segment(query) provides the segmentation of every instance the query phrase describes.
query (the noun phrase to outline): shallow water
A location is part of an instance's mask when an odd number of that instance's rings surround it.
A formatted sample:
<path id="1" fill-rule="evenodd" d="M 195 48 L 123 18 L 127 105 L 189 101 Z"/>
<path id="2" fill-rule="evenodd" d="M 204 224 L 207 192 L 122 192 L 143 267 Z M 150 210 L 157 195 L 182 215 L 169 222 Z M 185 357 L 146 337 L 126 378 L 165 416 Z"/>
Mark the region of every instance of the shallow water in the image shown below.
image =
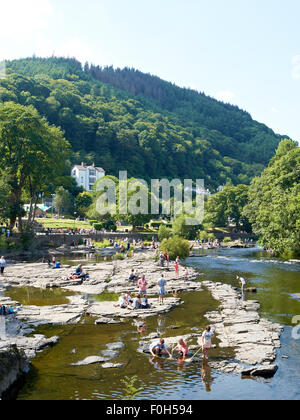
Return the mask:
<path id="1" fill-rule="evenodd" d="M 57 288 L 49 289 L 41 289 L 33 287 L 21 287 L 23 288 L 14 287 L 5 292 L 5 296 L 11 297 L 14 300 L 26 306 L 49 306 L 69 304 L 70 302 L 68 297 L 76 294 L 74 292 L 61 289 Z"/>
<path id="2" fill-rule="evenodd" d="M 43 333 L 48 336 L 59 335 L 62 341 L 53 348 L 46 350 L 33 360 L 34 369 L 19 394 L 19 399 L 55 400 L 62 399 L 120 399 L 123 395 L 123 386 L 120 380 L 127 376 L 137 375 L 139 379 L 136 387 L 143 386 L 144 390 L 139 398 L 144 399 L 168 400 L 172 399 L 189 400 L 218 399 L 300 399 L 300 340 L 292 339 L 293 316 L 300 315 L 300 302 L 291 296 L 300 291 L 300 264 L 270 258 L 266 253 L 256 249 L 236 249 L 232 250 L 205 251 L 202 256 L 191 258 L 186 262 L 204 274 L 200 279 L 225 282 L 237 286 L 236 275 L 245 276 L 248 286 L 258 287 L 258 294 L 247 294 L 246 299 L 257 299 L 261 304 L 261 315 L 279 322 L 286 327 L 281 339 L 282 347 L 278 352 L 279 371 L 274 378 L 268 381 L 261 379 L 241 379 L 240 375 L 224 374 L 196 364 L 188 364 L 181 366 L 175 361 L 167 361 L 153 362 L 149 356 L 137 353 L 137 340 L 150 333 L 158 331 L 167 336 L 176 336 L 190 333 L 193 327 L 203 329 L 207 322 L 204 317 L 205 312 L 217 309 L 218 302 L 214 301 L 208 292 L 187 293 L 180 295 L 186 303 L 165 316 L 154 317 L 147 320 L 147 331 L 138 330 L 131 320 L 122 325 L 95 326 L 93 318 L 85 317 L 80 325 L 72 326 L 38 328 L 38 332 Z M 76 367 L 69 365 L 92 355 L 100 355 L 108 343 L 112 343 L 122 341 L 125 345 L 118 358 L 111 361 L 115 363 L 124 363 L 124 367 L 116 370 L 105 370 L 99 365 Z M 233 357 L 233 349 L 222 350 L 217 348 L 211 352 L 211 360 L 220 360 Z M 289 360 L 282 359 L 281 355 L 289 355 Z M 179 329 L 169 329 L 172 325 Z"/>

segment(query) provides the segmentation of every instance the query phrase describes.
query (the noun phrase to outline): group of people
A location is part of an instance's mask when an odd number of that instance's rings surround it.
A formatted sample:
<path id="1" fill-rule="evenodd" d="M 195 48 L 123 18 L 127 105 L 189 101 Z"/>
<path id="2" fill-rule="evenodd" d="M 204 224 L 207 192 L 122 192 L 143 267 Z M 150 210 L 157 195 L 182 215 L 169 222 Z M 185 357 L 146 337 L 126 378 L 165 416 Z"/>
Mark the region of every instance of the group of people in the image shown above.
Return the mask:
<path id="1" fill-rule="evenodd" d="M 159 341 L 150 344 L 150 354 L 154 357 L 169 356 L 169 358 L 173 358 L 174 351 L 176 352 L 179 358 L 183 361 L 185 361 L 187 357 L 189 352 L 189 348 L 187 343 L 181 338 L 178 342 L 176 346 L 170 352 L 167 347 L 164 339 L 160 337 Z M 203 353 L 203 357 L 206 362 L 209 358 L 209 351 L 212 347 L 212 337 L 214 336 L 214 332 L 212 331 L 210 326 L 207 326 L 205 330 L 202 335 L 199 345 L 201 345 Z"/>
<path id="2" fill-rule="evenodd" d="M 147 296 L 144 294 L 137 294 L 136 296 L 132 296 L 130 292 L 126 292 L 128 293 L 122 293 L 119 298 L 118 302 L 119 303 L 113 306 L 118 307 L 119 307 L 123 309 L 129 309 L 133 310 L 140 309 L 150 309 L 151 305 L 149 304 Z"/>

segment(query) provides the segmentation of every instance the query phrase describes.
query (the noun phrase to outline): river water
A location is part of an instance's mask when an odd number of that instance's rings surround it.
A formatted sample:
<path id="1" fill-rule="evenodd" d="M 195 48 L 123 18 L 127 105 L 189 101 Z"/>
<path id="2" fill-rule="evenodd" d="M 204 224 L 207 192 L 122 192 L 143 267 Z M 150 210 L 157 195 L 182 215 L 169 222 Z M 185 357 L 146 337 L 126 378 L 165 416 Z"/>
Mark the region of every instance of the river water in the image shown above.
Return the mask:
<path id="1" fill-rule="evenodd" d="M 198 269 L 201 274 L 199 280 L 208 280 L 228 283 L 237 286 L 235 277 L 240 274 L 247 279 L 247 285 L 258 288 L 257 294 L 246 295 L 246 299 L 257 299 L 261 304 L 261 316 L 280 323 L 285 329 L 281 339 L 282 347 L 278 351 L 277 363 L 280 369 L 272 380 L 256 379 L 242 379 L 240 375 L 224 374 L 198 364 L 179 365 L 176 361 L 161 360 L 158 364 L 148 356 L 137 352 L 137 342 L 150 333 L 158 331 L 166 336 L 177 336 L 190 333 L 192 328 L 204 329 L 207 322 L 204 317 L 205 312 L 216 310 L 218 302 L 214 301 L 208 292 L 187 293 L 180 295 L 185 304 L 165 316 L 154 317 L 147 320 L 147 331 L 137 329 L 132 320 L 120 325 L 98 326 L 94 325 L 94 319 L 86 317 L 76 326 L 42 327 L 37 331 L 48 336 L 59 335 L 61 340 L 54 348 L 46 350 L 33 360 L 33 368 L 17 398 L 21 400 L 37 400 L 120 399 L 124 396 L 124 386 L 120 381 L 126 376 L 138 375 L 136 386 L 144 388 L 138 399 L 167 400 L 192 400 L 235 399 L 265 400 L 278 399 L 300 399 L 300 339 L 293 338 L 292 333 L 295 326 L 292 321 L 294 316 L 300 315 L 300 301 L 293 295 L 300 292 L 300 262 L 290 262 L 272 258 L 259 249 L 223 249 L 216 251 L 201 251 L 198 256 L 188 259 L 187 264 Z M 82 366 L 70 366 L 88 356 L 101 355 L 101 351 L 107 349 L 106 344 L 122 341 L 126 346 L 112 363 L 125 363 L 122 369 L 105 370 L 100 365 Z M 217 349 L 211 352 L 211 360 L 234 359 L 234 349 Z M 289 359 L 283 359 L 281 355 L 287 355 Z"/>

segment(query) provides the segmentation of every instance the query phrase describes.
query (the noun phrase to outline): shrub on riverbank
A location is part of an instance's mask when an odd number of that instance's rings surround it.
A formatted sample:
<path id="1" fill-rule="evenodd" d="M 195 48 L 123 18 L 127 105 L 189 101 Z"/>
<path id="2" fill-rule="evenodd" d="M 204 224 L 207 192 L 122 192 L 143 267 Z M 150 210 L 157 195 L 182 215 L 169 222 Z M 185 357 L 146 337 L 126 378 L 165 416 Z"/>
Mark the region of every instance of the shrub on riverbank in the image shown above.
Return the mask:
<path id="1" fill-rule="evenodd" d="M 175 260 L 178 256 L 182 259 L 184 259 L 188 257 L 190 252 L 190 246 L 188 241 L 184 239 L 177 236 L 168 239 L 164 239 L 161 244 L 160 246 L 160 250 L 161 252 L 169 254 L 171 260 Z"/>

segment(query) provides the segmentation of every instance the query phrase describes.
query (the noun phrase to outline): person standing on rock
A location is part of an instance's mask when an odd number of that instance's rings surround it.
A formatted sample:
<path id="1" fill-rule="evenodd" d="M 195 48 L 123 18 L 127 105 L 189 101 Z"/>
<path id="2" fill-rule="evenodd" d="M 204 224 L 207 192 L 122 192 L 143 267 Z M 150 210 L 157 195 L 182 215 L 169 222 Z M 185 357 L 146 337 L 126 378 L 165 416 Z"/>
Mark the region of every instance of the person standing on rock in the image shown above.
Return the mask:
<path id="1" fill-rule="evenodd" d="M 148 283 L 145 277 L 145 275 L 142 275 L 142 278 L 138 280 L 138 283 L 140 295 L 147 294 L 147 287 Z"/>
<path id="2" fill-rule="evenodd" d="M 1 277 L 2 276 L 4 276 L 4 271 L 6 267 L 6 261 L 4 256 L 2 256 L 0 262 Z"/>
<path id="3" fill-rule="evenodd" d="M 177 261 L 177 259 L 174 265 L 174 266 L 176 277 L 179 277 L 179 265 Z"/>
<path id="4" fill-rule="evenodd" d="M 159 298 L 159 304 L 162 305 L 163 305 L 164 301 L 164 299 L 166 295 L 165 284 L 166 286 L 167 281 L 164 277 L 163 273 L 162 276 L 158 281 L 159 291 L 158 290 Z"/>
<path id="5" fill-rule="evenodd" d="M 208 325 L 202 335 L 202 347 L 204 358 L 204 360 L 208 360 L 208 353 L 212 346 L 212 344 L 211 340 L 214 334 L 215 333 L 211 331 L 211 327 L 209 326 Z"/>
<path id="6" fill-rule="evenodd" d="M 244 295 L 245 289 L 246 282 L 244 278 L 242 277 L 237 276 L 237 279 L 241 284 L 242 295 L 243 293 Z"/>

